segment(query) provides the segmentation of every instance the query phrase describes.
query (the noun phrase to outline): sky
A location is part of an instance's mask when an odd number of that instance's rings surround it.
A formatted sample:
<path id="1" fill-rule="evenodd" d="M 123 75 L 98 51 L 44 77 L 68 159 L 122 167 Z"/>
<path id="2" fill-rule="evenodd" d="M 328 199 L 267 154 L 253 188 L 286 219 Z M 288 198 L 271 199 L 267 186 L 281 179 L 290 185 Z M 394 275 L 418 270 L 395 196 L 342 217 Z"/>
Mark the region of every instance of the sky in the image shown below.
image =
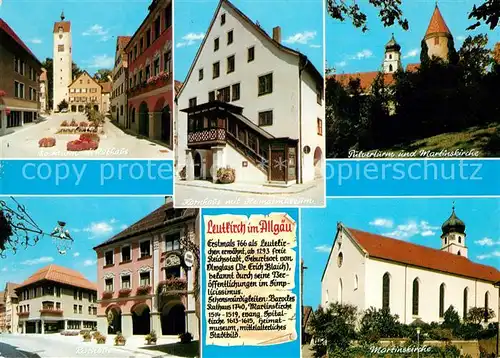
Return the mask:
<path id="1" fill-rule="evenodd" d="M 327 199 L 327 208 L 315 209 L 302 209 L 301 214 L 301 228 L 302 258 L 306 267 L 304 275 L 304 304 L 317 308 L 321 300 L 321 279 L 336 232 L 336 224 L 341 221 L 345 226 L 360 230 L 391 237 L 438 249 L 440 248 L 441 225 L 450 217 L 454 200 L 456 214 L 466 225 L 466 244 L 468 248 L 468 258 L 475 262 L 500 268 L 500 223 L 497 219 L 500 215 L 500 199 L 483 198 L 479 199 L 472 198 L 464 199 L 435 198 L 427 199 Z"/>
<path id="2" fill-rule="evenodd" d="M 278 0 L 269 1 L 259 0 L 235 0 L 230 1 L 254 22 L 258 21 L 261 26 L 267 33 L 272 35 L 272 29 L 277 26 L 281 26 L 282 38 L 284 45 L 301 52 L 309 58 L 321 73 L 323 69 L 323 6 L 321 0 L 290 0 L 286 1 Z M 174 75 L 176 80 L 184 81 L 211 21 L 219 1 L 209 0 L 176 0 L 174 4 L 174 37 L 175 41 L 174 60 Z"/>
<path id="3" fill-rule="evenodd" d="M 72 39 L 73 61 L 81 68 L 88 71 L 91 75 L 99 69 L 103 68 L 112 69 L 114 64 L 116 41 L 117 36 L 131 36 L 140 25 L 146 16 L 150 0 L 119 1 L 115 0 L 82 0 L 78 1 L 56 0 L 3 0 L 0 10 L 0 16 L 17 34 L 42 63 L 48 57 L 53 57 L 53 26 L 55 21 L 59 21 L 62 9 L 67 21 L 71 21 L 72 33 Z"/>
<path id="4" fill-rule="evenodd" d="M 367 5 L 368 1 L 361 1 L 362 10 L 368 15 L 368 31 L 364 33 L 359 29 L 355 28 L 349 20 L 342 22 L 335 20 L 328 16 L 326 20 L 326 60 L 328 68 L 334 68 L 337 73 L 348 73 L 370 71 L 376 71 L 380 69 L 383 61 L 385 44 L 390 40 L 393 32 L 397 42 L 402 46 L 403 67 L 410 63 L 419 63 L 421 41 L 425 34 L 436 4 L 436 0 L 404 0 L 402 9 L 404 17 L 409 20 L 409 31 L 404 31 L 397 24 L 391 27 L 385 28 L 378 18 L 377 12 L 372 10 L 371 6 Z M 462 45 L 464 40 L 467 36 L 482 33 L 488 34 L 489 40 L 488 48 L 492 48 L 496 42 L 500 41 L 500 31 L 491 31 L 488 27 L 483 25 L 471 32 L 465 29 L 474 22 L 468 19 L 468 14 L 475 3 L 481 3 L 481 0 L 439 0 L 438 5 L 444 19 L 454 38 L 457 51 Z"/>
<path id="5" fill-rule="evenodd" d="M 72 248 L 64 255 L 60 255 L 51 237 L 45 237 L 38 242 L 36 246 L 18 250 L 15 255 L 7 251 L 7 258 L 0 258 L 0 292 L 4 288 L 7 281 L 20 283 L 41 268 L 49 264 L 55 264 L 74 269 L 80 272 L 91 281 L 96 282 L 97 269 L 95 252 L 92 248 L 106 240 L 142 218 L 165 203 L 165 197 L 122 198 L 104 197 L 49 197 L 32 198 L 21 197 L 15 198 L 20 204 L 25 206 L 27 211 L 41 229 L 50 233 L 57 225 L 57 221 L 64 221 L 74 240 Z M 10 198 L 2 197 L 0 199 L 6 201 L 9 207 L 16 208 L 15 204 Z"/>

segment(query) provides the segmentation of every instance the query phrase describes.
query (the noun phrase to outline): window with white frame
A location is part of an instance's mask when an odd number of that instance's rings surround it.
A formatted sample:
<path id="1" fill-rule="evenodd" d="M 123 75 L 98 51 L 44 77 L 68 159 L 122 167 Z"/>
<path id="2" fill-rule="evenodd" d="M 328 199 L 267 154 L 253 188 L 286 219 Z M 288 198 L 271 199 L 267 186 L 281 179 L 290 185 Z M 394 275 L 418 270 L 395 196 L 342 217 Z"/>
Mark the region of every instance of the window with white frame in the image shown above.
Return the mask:
<path id="1" fill-rule="evenodd" d="M 105 266 L 109 266 L 114 264 L 114 262 L 113 258 L 114 254 L 113 250 L 112 250 L 105 252 Z"/>
<path id="2" fill-rule="evenodd" d="M 126 262 L 131 261 L 131 248 L 128 244 L 127 246 L 122 247 L 121 252 L 121 262 Z"/>
<path id="3" fill-rule="evenodd" d="M 121 288 L 124 289 L 130 289 L 131 287 L 131 280 L 130 275 L 125 275 L 121 276 Z"/>
<path id="4" fill-rule="evenodd" d="M 180 249 L 180 233 L 176 233 L 174 234 L 170 234 L 165 236 L 165 250 L 166 252 L 175 251 Z"/>
<path id="5" fill-rule="evenodd" d="M 150 272 L 148 271 L 146 272 L 141 272 L 140 275 L 140 286 L 150 286 Z"/>
<path id="6" fill-rule="evenodd" d="M 106 279 L 105 280 L 105 291 L 109 292 L 113 292 L 114 291 L 113 278 L 108 278 Z"/>
<path id="7" fill-rule="evenodd" d="M 147 257 L 151 256 L 151 245 L 149 239 L 148 241 L 144 241 L 140 243 L 140 248 L 141 258 L 143 257 Z"/>

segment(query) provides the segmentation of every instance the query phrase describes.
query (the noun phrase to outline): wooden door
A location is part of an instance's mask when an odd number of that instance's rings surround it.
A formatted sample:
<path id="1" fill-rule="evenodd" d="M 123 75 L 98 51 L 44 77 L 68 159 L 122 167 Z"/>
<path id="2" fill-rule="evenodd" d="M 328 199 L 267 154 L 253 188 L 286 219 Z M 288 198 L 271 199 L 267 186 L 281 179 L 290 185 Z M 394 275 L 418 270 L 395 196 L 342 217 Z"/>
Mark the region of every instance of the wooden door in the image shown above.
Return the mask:
<path id="1" fill-rule="evenodd" d="M 285 152 L 283 149 L 271 149 L 271 163 L 269 163 L 271 168 L 271 181 L 286 181 L 286 172 L 287 162 Z"/>

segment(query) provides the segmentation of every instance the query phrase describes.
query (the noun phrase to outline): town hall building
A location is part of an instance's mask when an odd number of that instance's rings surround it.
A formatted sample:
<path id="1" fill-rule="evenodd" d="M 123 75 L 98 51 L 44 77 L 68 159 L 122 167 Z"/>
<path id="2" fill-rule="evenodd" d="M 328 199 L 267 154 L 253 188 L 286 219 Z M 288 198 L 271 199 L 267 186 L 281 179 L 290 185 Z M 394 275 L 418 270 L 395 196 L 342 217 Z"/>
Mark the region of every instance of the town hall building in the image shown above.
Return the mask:
<path id="1" fill-rule="evenodd" d="M 176 102 L 176 134 L 178 143 L 176 153 L 176 173 L 185 172 L 185 180 L 212 180 L 216 183 L 218 169 L 229 167 L 235 171 L 235 181 L 259 184 L 274 183 L 281 185 L 310 182 L 323 177 L 324 155 L 324 78 L 305 55 L 282 44 L 280 27 L 273 28 L 271 37 L 258 23 L 253 22 L 229 1 L 221 0 L 185 80 L 177 95 Z"/>
<path id="2" fill-rule="evenodd" d="M 427 323 L 443 321 L 445 311 L 452 305 L 462 319 L 466 317 L 469 309 L 473 307 L 494 309 L 494 321 L 498 321 L 498 289 L 495 285 L 500 279 L 500 273 L 496 268 L 476 263 L 468 258 L 466 224 L 458 218 L 453 207 L 451 216 L 442 224 L 441 249 L 435 249 L 347 227 L 339 222 L 333 245 L 322 278 L 321 289 L 322 293 L 321 306 L 325 307 L 334 302 L 353 304 L 363 311 L 371 307 L 379 309 L 386 308 L 393 314 L 397 314 L 402 323 L 409 324 L 418 319 Z"/>

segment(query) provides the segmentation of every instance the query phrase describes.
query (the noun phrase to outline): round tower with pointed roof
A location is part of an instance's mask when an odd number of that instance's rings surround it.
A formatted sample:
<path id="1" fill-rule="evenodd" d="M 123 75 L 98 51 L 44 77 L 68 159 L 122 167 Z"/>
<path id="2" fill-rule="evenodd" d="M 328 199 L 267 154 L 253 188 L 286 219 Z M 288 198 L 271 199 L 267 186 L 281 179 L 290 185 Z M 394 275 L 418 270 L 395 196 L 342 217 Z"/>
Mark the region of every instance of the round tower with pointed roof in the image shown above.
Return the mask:
<path id="1" fill-rule="evenodd" d="M 428 55 L 431 59 L 434 57 L 440 58 L 445 61 L 448 61 L 449 43 L 453 38 L 451 33 L 444 19 L 436 1 L 436 5 L 424 38 L 428 48 Z"/>
<path id="2" fill-rule="evenodd" d="M 389 41 L 385 46 L 385 56 L 383 65 L 384 73 L 393 73 L 402 68 L 401 59 L 401 46 L 397 43 L 395 39 L 394 34 L 392 34 L 392 38 Z"/>
<path id="3" fill-rule="evenodd" d="M 442 228 L 442 233 L 441 237 L 442 245 L 441 250 L 445 251 L 461 256 L 467 257 L 467 249 L 465 241 L 466 237 L 465 231 L 466 227 L 465 223 L 457 217 L 455 210 L 455 205 L 453 205 L 451 214 L 449 218 L 443 223 Z"/>

